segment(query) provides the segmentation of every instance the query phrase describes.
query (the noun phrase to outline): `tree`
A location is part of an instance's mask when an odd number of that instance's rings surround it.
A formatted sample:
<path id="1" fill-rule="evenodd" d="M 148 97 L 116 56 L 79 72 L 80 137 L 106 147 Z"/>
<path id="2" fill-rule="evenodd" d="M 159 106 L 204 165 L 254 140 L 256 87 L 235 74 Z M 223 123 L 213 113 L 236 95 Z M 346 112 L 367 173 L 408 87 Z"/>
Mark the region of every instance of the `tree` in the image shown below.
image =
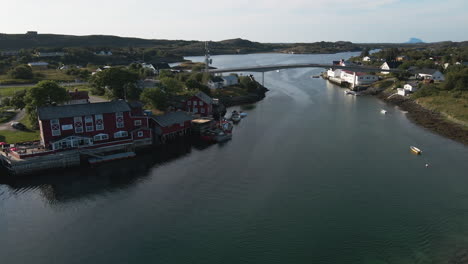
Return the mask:
<path id="1" fill-rule="evenodd" d="M 125 95 L 125 91 L 124 86 L 130 83 L 135 83 L 138 79 L 138 74 L 134 72 L 124 68 L 111 68 L 99 72 L 92 76 L 90 82 L 93 88 L 92 93 L 100 95 L 107 94 L 109 98 L 114 99 L 124 99 Z"/>
<path id="2" fill-rule="evenodd" d="M 27 65 L 20 65 L 18 66 L 17 66 L 8 72 L 8 74 L 11 78 L 16 79 L 33 79 L 34 77 L 34 75 L 32 69 Z"/>
<path id="3" fill-rule="evenodd" d="M 135 83 L 128 83 L 124 85 L 124 92 L 125 94 L 124 98 L 128 100 L 137 100 L 140 98 L 141 90 L 142 89 L 139 89 Z"/>
<path id="4" fill-rule="evenodd" d="M 246 89 L 250 92 L 255 91 L 258 87 L 257 83 L 255 81 L 251 79 L 251 77 L 246 76 L 242 76 L 238 79 L 240 79 L 240 83 L 242 87 Z"/>
<path id="5" fill-rule="evenodd" d="M 360 56 L 362 58 L 368 56 L 369 56 L 370 52 L 369 54 L 369 47 L 368 49 L 367 47 L 363 49 Z"/>
<path id="6" fill-rule="evenodd" d="M 27 91 L 25 96 L 24 101 L 26 105 L 26 111 L 31 122 L 37 128 L 37 108 L 44 106 L 63 103 L 68 100 L 68 94 L 66 89 L 60 86 L 54 81 L 41 81 L 34 87 Z"/>
<path id="7" fill-rule="evenodd" d="M 10 104 L 16 109 L 21 109 L 21 110 L 26 107 L 25 100 L 26 90 L 19 90 L 21 91 L 16 91 L 11 100 Z"/>
<path id="8" fill-rule="evenodd" d="M 160 78 L 160 80 L 165 92 L 169 94 L 175 94 L 180 92 L 183 91 L 184 87 L 183 83 L 180 81 L 173 78 L 167 77 L 163 77 L 165 78 Z"/>
<path id="9" fill-rule="evenodd" d="M 140 96 L 140 100 L 149 105 L 154 109 L 164 110 L 167 106 L 167 100 L 168 98 L 166 93 L 159 88 L 148 88 L 144 90 L 143 91 Z"/>
<path id="10" fill-rule="evenodd" d="M 5 98 L 1 100 L 2 106 L 10 106 L 11 104 L 11 99 L 9 97 L 5 97 Z"/>

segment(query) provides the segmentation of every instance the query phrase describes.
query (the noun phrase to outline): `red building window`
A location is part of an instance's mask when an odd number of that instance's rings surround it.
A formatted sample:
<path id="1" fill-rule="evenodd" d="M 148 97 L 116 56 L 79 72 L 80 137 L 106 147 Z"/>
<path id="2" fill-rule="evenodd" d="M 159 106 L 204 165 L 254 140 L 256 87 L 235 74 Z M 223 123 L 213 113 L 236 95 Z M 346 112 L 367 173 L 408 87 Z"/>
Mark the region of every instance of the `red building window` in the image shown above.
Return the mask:
<path id="1" fill-rule="evenodd" d="M 90 132 L 94 131 L 94 127 L 93 120 L 92 116 L 86 116 L 85 119 L 86 132 Z"/>
<path id="2" fill-rule="evenodd" d="M 118 128 L 122 128 L 124 127 L 124 123 L 123 112 L 118 112 L 114 115 L 116 115 L 116 127 Z"/>
<path id="3" fill-rule="evenodd" d="M 74 123 L 75 129 L 75 133 L 83 133 L 83 126 L 82 117 L 74 117 Z"/>
<path id="4" fill-rule="evenodd" d="M 103 115 L 102 114 L 99 114 L 95 115 L 96 131 L 99 131 L 104 130 L 104 129 Z"/>
<path id="5" fill-rule="evenodd" d="M 60 136 L 61 134 L 60 128 L 60 124 L 58 119 L 54 119 L 50 121 L 52 133 L 52 136 Z"/>

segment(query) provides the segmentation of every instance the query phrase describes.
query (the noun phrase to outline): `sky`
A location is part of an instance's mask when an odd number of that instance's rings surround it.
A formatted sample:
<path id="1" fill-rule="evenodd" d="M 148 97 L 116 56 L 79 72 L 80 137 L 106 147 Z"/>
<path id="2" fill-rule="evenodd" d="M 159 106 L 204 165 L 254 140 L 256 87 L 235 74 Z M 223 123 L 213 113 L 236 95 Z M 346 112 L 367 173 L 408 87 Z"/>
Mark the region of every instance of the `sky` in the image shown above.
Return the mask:
<path id="1" fill-rule="evenodd" d="M 46 33 L 78 35 L 113 35 L 157 39 L 209 40 L 216 41 L 235 38 L 242 38 L 260 42 L 307 42 L 344 40 L 359 43 L 405 42 L 411 37 L 419 38 L 426 42 L 432 42 L 448 40 L 463 41 L 468 40 L 468 1 L 464 0 L 302 0 L 136 0 L 80 0 L 76 1 L 62 0 L 0 0 L 2 11 L 0 17 L 0 33 L 24 33 L 31 30 Z"/>

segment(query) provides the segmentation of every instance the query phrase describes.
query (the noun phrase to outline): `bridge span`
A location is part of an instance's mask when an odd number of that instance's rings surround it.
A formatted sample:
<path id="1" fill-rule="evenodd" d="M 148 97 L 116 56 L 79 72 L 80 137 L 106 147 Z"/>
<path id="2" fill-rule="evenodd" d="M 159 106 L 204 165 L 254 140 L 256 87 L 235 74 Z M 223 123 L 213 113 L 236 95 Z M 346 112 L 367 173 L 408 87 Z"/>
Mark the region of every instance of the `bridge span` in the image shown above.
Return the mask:
<path id="1" fill-rule="evenodd" d="M 284 64 L 266 65 L 252 66 L 236 67 L 217 69 L 210 69 L 209 72 L 214 74 L 218 73 L 235 72 L 262 72 L 262 86 L 264 83 L 264 73 L 266 72 L 279 70 L 283 69 L 304 68 L 322 68 L 329 69 L 327 68 L 349 70 L 357 72 L 381 72 L 382 69 L 374 67 L 356 65 L 352 65 L 346 66 L 326 64 L 308 63 L 302 64 Z M 397 69 L 389 69 L 384 72 L 403 72 L 403 70 Z"/>

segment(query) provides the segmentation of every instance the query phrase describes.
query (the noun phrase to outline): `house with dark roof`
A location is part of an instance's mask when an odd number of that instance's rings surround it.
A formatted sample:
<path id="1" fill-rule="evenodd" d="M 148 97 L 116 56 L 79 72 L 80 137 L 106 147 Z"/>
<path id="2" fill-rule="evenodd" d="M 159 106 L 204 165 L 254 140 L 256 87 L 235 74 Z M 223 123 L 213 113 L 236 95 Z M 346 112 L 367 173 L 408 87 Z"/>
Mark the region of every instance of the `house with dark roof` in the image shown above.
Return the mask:
<path id="1" fill-rule="evenodd" d="M 218 76 L 214 76 L 209 80 L 207 84 L 210 89 L 219 89 L 224 87 L 224 82 L 223 78 L 222 78 Z"/>
<path id="2" fill-rule="evenodd" d="M 191 121 L 194 119 L 192 115 L 184 111 L 177 111 L 173 112 L 169 112 L 162 115 L 152 116 L 150 121 L 152 130 L 154 131 L 156 142 L 160 142 L 163 143 L 172 138 L 185 135 L 189 133 L 191 128 Z"/>
<path id="3" fill-rule="evenodd" d="M 152 132 L 149 126 L 149 117 L 144 115 L 140 104 L 130 104 L 122 100 L 117 101 L 83 104 L 73 104 L 58 106 L 51 106 L 41 107 L 37 109 L 40 130 L 41 144 L 44 148 L 51 150 L 59 150 L 79 148 L 93 148 L 127 144 L 138 145 L 148 145 L 152 143 Z"/>
<path id="4" fill-rule="evenodd" d="M 414 74 L 414 76 L 418 79 L 425 80 L 444 81 L 445 79 L 444 75 L 438 70 L 436 69 L 429 69 L 427 68 L 423 69 L 419 69 L 415 68 L 417 69 L 411 69 L 410 72 Z"/>
<path id="5" fill-rule="evenodd" d="M 239 82 L 238 77 L 235 75 L 227 75 L 229 76 L 224 76 L 220 77 L 223 79 L 223 86 L 226 87 L 234 85 L 237 85 Z"/>
<path id="6" fill-rule="evenodd" d="M 384 62 L 380 67 L 380 69 L 385 70 L 396 69 L 403 63 L 400 61 L 390 61 L 388 62 Z M 388 74 L 391 72 L 387 71 L 383 71 L 380 73 L 384 74 Z"/>
<path id="7" fill-rule="evenodd" d="M 89 103 L 89 96 L 87 91 L 80 91 L 76 90 L 74 91 L 69 91 L 68 94 L 70 99 L 64 104 L 84 104 Z"/>
<path id="8" fill-rule="evenodd" d="M 213 100 L 211 97 L 201 91 L 196 94 L 185 100 L 185 109 L 186 111 L 197 115 L 204 116 L 211 116 L 213 112 Z"/>

